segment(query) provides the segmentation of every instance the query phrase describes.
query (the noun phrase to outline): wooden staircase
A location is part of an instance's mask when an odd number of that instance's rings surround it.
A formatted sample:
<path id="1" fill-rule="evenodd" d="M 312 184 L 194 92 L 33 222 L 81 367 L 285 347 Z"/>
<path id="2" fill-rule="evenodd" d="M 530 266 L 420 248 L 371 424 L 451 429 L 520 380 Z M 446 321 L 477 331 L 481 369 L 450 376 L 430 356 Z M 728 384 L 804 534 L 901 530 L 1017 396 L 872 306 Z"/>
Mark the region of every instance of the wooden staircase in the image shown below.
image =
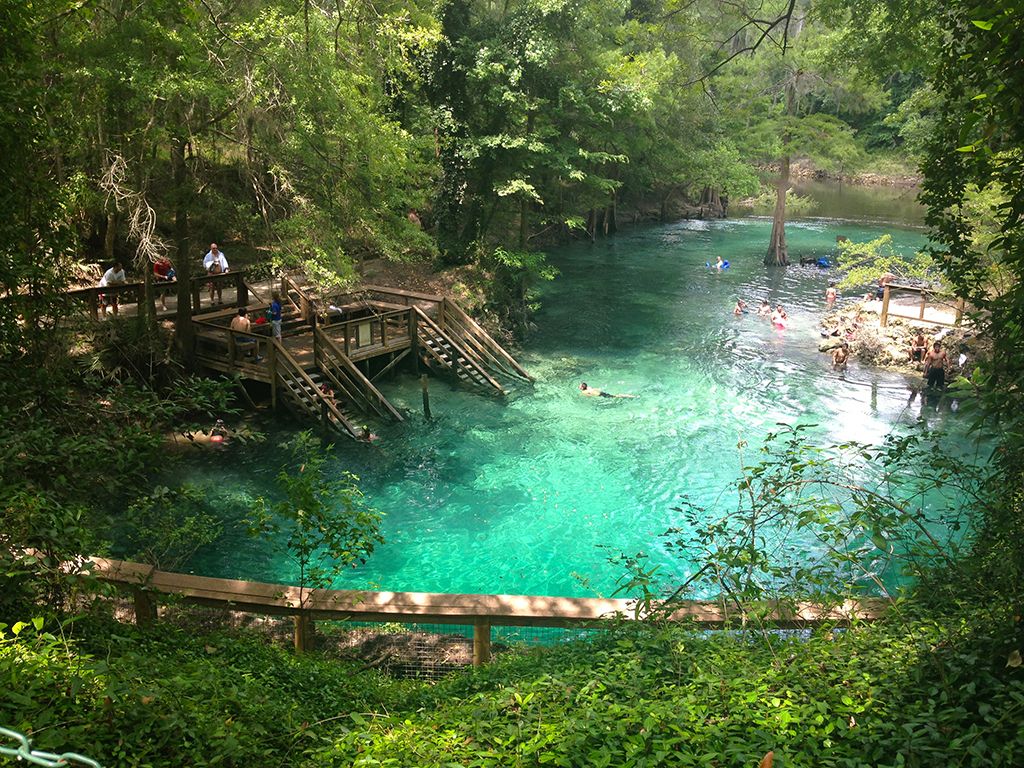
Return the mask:
<path id="1" fill-rule="evenodd" d="M 441 300 L 439 310 L 440 326 L 468 352 L 474 355 L 478 364 L 493 376 L 504 378 L 511 381 L 534 381 L 528 372 L 492 337 L 453 300 L 446 297 Z"/>
<path id="2" fill-rule="evenodd" d="M 274 339 L 272 343 L 273 354 L 276 358 L 276 379 L 272 382 L 276 395 L 297 415 L 315 420 L 330 429 L 358 438 L 362 431 L 355 426 L 356 416 L 344 401 L 324 391 L 324 383 L 331 387 L 320 371 L 308 372 L 301 367 L 278 340 Z"/>
<path id="3" fill-rule="evenodd" d="M 477 352 L 464 347 L 456 337 L 443 329 L 433 320 L 417 307 L 413 307 L 417 322 L 417 333 L 421 360 L 431 369 L 446 373 L 468 386 L 491 393 L 506 394 L 506 390 L 502 386 L 489 372 L 485 364 Z"/>
<path id="4" fill-rule="evenodd" d="M 384 396 L 377 388 L 345 354 L 333 339 L 318 326 L 314 330 L 314 357 L 316 364 L 316 372 L 334 392 L 337 400 L 343 401 L 350 407 L 362 413 L 396 421 L 404 421 L 402 415 Z"/>

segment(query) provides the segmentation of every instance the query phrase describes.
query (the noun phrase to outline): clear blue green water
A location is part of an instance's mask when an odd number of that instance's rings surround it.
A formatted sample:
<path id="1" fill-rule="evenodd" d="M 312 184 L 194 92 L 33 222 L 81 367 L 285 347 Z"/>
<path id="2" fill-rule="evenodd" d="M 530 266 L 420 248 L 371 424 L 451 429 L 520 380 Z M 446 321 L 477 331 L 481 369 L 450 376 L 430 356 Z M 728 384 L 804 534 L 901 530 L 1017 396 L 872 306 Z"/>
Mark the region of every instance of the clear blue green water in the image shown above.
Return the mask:
<path id="1" fill-rule="evenodd" d="M 369 501 L 385 513 L 384 544 L 364 567 L 350 571 L 338 586 L 439 592 L 574 595 L 610 594 L 621 572 L 607 564 L 608 551 L 647 552 L 671 570 L 684 571 L 688 564 L 668 559 L 657 536 L 680 520 L 674 509 L 681 494 L 712 509 L 735 504 L 732 484 L 742 462 L 736 446 L 741 439 L 754 446 L 779 423 L 817 424 L 812 434 L 823 443 L 846 440 L 879 442 L 889 431 L 941 427 L 968 452 L 959 415 L 909 397 L 912 383 L 901 375 L 851 366 L 836 373 L 817 348 L 828 274 L 815 268 L 764 269 L 760 261 L 771 223 L 759 219 L 689 222 L 630 230 L 611 240 L 562 248 L 549 255 L 562 274 L 543 288 L 543 305 L 535 320 L 537 328 L 518 355 L 537 382 L 514 387 L 507 399 L 490 399 L 431 381 L 432 423 L 421 418 L 419 383 L 409 375 L 384 383 L 382 390 L 395 404 L 412 412 L 406 423 L 379 428 L 383 440 L 371 446 L 344 441 L 337 446 L 335 467 L 355 472 Z M 188 468 L 184 476 L 209 488 L 210 497 L 230 521 L 258 494 L 271 493 L 284 431 L 274 431 L 265 445 L 231 448 Z M 192 562 L 193 570 L 209 575 L 287 582 L 295 579 L 282 555 L 230 526 L 224 541 Z M 922 232 L 819 220 L 789 225 L 788 236 L 793 253 L 829 253 L 839 233 L 857 241 L 892 231 L 900 248 L 916 248 L 925 241 Z M 763 296 L 786 305 L 792 324 L 782 332 L 753 314 L 735 317 L 731 310 L 738 295 L 752 303 Z M 607 391 L 636 394 L 636 399 L 585 398 L 576 389 L 582 380 Z M 732 266 L 719 274 L 704 267 L 720 253 Z"/>

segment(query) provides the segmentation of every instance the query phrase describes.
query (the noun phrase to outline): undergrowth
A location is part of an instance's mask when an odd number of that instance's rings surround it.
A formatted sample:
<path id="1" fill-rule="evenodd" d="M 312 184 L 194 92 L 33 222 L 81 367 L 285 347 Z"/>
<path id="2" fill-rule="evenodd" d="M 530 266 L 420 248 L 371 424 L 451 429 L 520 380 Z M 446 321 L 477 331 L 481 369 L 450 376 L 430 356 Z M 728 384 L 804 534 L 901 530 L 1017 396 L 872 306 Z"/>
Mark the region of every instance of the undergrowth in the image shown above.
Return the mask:
<path id="1" fill-rule="evenodd" d="M 594 640 L 509 655 L 480 670 L 457 674 L 439 684 L 395 681 L 315 654 L 299 657 L 240 632 L 197 636 L 162 627 L 148 633 L 109 620 L 92 618 L 76 623 L 72 640 L 26 625 L 15 638 L 8 627 L 0 648 L 0 721 L 31 735 L 37 748 L 85 752 L 107 766 L 309 765 L 418 766 L 752 766 L 771 749 L 779 766 L 1013 766 L 1024 750 L 1024 674 L 1020 666 L 1021 619 L 1010 611 L 976 608 L 942 616 L 914 617 L 902 611 L 878 625 L 812 633 L 700 632 L 677 626 L 621 626 Z"/>

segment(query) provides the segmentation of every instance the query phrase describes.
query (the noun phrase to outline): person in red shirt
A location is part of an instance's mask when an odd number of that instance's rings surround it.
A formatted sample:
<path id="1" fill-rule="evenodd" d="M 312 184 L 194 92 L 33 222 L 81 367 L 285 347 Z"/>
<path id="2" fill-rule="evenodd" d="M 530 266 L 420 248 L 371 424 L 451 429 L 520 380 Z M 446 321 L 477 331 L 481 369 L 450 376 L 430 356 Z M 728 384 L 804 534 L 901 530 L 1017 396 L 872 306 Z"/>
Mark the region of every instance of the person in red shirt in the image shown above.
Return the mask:
<path id="1" fill-rule="evenodd" d="M 176 273 L 170 260 L 166 258 L 162 258 L 155 261 L 153 267 L 154 278 L 157 284 L 166 284 L 175 280 Z M 161 308 L 166 310 L 166 291 L 160 291 L 160 296 Z"/>

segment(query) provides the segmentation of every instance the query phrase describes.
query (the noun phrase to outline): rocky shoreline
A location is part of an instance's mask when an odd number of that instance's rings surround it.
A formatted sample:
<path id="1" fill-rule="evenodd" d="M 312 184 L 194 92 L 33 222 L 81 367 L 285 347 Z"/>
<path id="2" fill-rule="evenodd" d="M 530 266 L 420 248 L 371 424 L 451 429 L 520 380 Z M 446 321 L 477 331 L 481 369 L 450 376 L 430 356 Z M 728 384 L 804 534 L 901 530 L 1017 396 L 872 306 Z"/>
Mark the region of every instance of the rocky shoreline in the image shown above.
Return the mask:
<path id="1" fill-rule="evenodd" d="M 818 350 L 827 354 L 845 342 L 849 347 L 851 357 L 865 365 L 899 371 L 908 374 L 923 373 L 922 362 L 912 360 L 910 352 L 913 341 L 919 331 L 923 333 L 929 347 L 936 341 L 940 341 L 949 358 L 948 375 L 967 374 L 976 362 L 991 355 L 990 341 L 979 334 L 973 326 L 942 326 L 890 317 L 887 327 L 880 327 L 877 313 L 870 308 L 871 302 L 858 302 L 831 311 L 821 322 L 822 339 Z"/>

